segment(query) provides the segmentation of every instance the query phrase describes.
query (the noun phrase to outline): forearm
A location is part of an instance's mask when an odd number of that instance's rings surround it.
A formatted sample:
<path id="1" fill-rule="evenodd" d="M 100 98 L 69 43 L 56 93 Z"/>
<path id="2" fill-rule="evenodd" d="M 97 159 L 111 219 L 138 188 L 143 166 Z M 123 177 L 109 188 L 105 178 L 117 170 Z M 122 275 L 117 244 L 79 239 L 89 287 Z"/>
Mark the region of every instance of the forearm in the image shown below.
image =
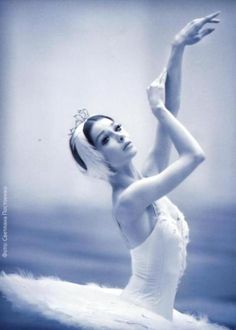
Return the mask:
<path id="1" fill-rule="evenodd" d="M 172 114 L 177 115 L 180 106 L 181 88 L 182 68 L 183 56 L 185 47 L 184 44 L 179 42 L 176 40 L 172 43 L 170 55 L 167 66 L 167 75 L 165 87 L 165 104 L 167 108 Z"/>
<path id="2" fill-rule="evenodd" d="M 156 112 L 156 116 L 158 119 L 160 123 L 165 129 L 172 141 L 179 155 L 188 154 L 199 155 L 203 155 L 204 157 L 204 153 L 200 145 L 187 129 L 165 108 L 163 107 Z"/>
<path id="3" fill-rule="evenodd" d="M 181 76 L 184 47 L 182 44 L 172 43 L 171 51 L 167 66 L 167 75 L 165 85 L 165 104 L 167 109 L 176 117 L 180 106 L 181 88 Z M 151 158 L 155 159 L 155 163 L 157 168 L 159 172 L 163 171 L 167 166 L 169 162 L 170 157 L 171 145 L 171 141 L 169 136 L 167 132 L 164 127 L 157 122 L 155 141 L 154 145 L 151 151 Z"/>

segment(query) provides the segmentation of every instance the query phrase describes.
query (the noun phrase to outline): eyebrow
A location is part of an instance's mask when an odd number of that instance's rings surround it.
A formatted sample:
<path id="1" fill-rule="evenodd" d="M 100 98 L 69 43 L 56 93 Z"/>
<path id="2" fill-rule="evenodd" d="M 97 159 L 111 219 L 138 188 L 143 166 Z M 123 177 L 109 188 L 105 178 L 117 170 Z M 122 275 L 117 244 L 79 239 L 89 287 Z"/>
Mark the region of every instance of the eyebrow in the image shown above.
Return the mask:
<path id="1" fill-rule="evenodd" d="M 106 132 L 103 130 L 97 135 L 97 136 L 95 140 L 95 142 L 97 142 L 100 136 L 104 133 Z M 109 126 L 109 127 L 112 126 L 113 126 L 114 122 L 112 122 Z"/>

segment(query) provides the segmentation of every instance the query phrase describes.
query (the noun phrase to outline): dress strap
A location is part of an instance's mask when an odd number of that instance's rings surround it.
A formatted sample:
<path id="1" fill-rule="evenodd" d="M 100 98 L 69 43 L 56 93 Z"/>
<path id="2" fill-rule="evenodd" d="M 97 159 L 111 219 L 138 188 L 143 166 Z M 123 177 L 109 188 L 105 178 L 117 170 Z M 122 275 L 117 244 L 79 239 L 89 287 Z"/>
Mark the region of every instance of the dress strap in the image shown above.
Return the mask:
<path id="1" fill-rule="evenodd" d="M 151 204 L 155 215 L 156 220 L 158 215 L 159 211 L 158 213 L 158 208 L 156 204 L 156 202 L 154 202 Z"/>

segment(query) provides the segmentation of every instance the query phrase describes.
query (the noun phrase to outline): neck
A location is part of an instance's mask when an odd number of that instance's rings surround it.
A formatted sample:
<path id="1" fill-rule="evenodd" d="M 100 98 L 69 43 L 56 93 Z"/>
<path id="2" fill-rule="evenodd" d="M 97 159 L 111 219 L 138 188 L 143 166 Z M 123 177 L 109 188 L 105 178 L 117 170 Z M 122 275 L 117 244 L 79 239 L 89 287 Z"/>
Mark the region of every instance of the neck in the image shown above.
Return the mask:
<path id="1" fill-rule="evenodd" d="M 117 173 L 113 176 L 110 178 L 110 182 L 113 188 L 113 190 L 123 189 L 125 188 L 135 181 L 140 179 L 142 176 L 132 162 L 128 162 L 130 163 L 123 165 L 118 168 L 116 168 Z"/>

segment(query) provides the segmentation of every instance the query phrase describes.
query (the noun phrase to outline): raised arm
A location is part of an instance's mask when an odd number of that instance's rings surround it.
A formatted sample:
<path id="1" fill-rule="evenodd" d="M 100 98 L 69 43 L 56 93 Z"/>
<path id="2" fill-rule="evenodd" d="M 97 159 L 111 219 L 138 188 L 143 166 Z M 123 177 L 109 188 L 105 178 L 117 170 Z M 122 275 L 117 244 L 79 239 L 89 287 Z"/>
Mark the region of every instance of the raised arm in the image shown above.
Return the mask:
<path id="1" fill-rule="evenodd" d="M 179 159 L 169 166 L 159 174 L 144 178 L 135 182 L 123 191 L 119 198 L 118 213 L 121 216 L 128 213 L 131 220 L 137 218 L 145 209 L 145 208 L 156 200 L 162 197 L 171 191 L 177 186 L 205 159 L 204 152 L 196 140 L 188 131 L 166 108 L 160 97 L 160 88 L 155 82 L 148 88 L 148 95 L 151 108 L 153 113 L 160 123 L 165 128 L 179 155 Z"/>
<path id="2" fill-rule="evenodd" d="M 171 46 L 171 50 L 170 55 L 167 66 L 167 73 L 165 89 L 166 96 L 165 101 L 165 105 L 168 110 L 174 115 L 176 115 L 179 109 L 180 105 L 181 81 L 181 76 L 183 57 L 185 47 L 196 44 L 206 36 L 211 33 L 216 29 L 209 27 L 205 28 L 205 24 L 217 23 L 221 22 L 217 18 L 221 12 L 217 12 L 201 18 L 197 18 L 188 23 L 180 32 L 176 34 Z"/>
<path id="3" fill-rule="evenodd" d="M 204 28 L 205 24 L 210 23 L 217 23 L 220 21 L 216 17 L 220 14 L 218 12 L 202 18 L 196 19 L 187 24 L 175 37 L 171 46 L 171 50 L 166 69 L 167 71 L 165 85 L 165 107 L 175 116 L 177 116 L 180 106 L 181 84 L 181 78 L 182 66 L 184 50 L 187 45 L 192 45 L 200 41 L 204 37 L 215 30 L 212 28 Z M 145 176 L 149 176 L 155 174 L 164 170 L 169 162 L 171 146 L 171 141 L 164 127 L 157 121 L 157 125 L 154 144 L 150 150 L 142 171 Z"/>
<path id="4" fill-rule="evenodd" d="M 165 105 L 168 110 L 174 115 L 176 115 L 179 109 L 180 105 L 181 83 L 181 77 L 183 56 L 185 47 L 187 46 L 196 44 L 206 36 L 216 30 L 212 27 L 204 28 L 206 24 L 211 23 L 219 23 L 220 21 L 215 17 L 219 16 L 220 12 L 215 13 L 211 14 L 204 17 L 195 19 L 188 23 L 180 32 L 176 34 L 171 46 L 171 50 L 167 66 L 167 73 L 165 89 Z"/>

